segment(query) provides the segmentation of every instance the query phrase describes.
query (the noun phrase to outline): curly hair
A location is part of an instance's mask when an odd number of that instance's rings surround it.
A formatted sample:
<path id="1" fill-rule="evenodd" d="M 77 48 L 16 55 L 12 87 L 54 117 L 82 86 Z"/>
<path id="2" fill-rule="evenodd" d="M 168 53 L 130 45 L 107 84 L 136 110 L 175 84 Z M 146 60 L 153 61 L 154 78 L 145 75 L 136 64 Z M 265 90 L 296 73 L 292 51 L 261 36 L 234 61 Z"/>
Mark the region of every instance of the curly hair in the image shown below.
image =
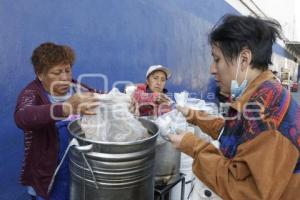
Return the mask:
<path id="1" fill-rule="evenodd" d="M 35 48 L 31 57 L 31 61 L 33 65 L 35 73 L 38 74 L 44 73 L 48 72 L 48 70 L 55 66 L 63 64 L 65 65 L 69 64 L 72 66 L 74 62 L 75 58 L 75 54 L 73 50 L 68 46 L 62 45 L 58 45 L 54 43 L 48 42 L 40 44 L 36 49 Z"/>

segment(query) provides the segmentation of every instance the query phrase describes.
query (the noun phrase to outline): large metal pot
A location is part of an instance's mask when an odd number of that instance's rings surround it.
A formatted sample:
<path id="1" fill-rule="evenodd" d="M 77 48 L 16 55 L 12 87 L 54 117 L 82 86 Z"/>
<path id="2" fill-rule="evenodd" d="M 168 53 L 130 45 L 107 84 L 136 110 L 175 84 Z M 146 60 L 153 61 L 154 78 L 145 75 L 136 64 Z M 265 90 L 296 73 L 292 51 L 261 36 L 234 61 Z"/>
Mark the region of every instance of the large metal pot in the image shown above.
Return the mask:
<path id="1" fill-rule="evenodd" d="M 181 153 L 177 150 L 175 149 L 171 143 L 166 141 L 159 134 L 156 147 L 155 160 L 155 185 L 166 185 L 173 182 L 174 181 L 179 177 L 180 173 L 180 163 Z"/>
<path id="2" fill-rule="evenodd" d="M 181 152 L 174 148 L 174 146 L 170 143 L 172 142 L 167 141 L 167 138 L 164 138 L 159 134 L 157 138 L 156 144 L 155 155 L 155 165 L 154 169 L 155 175 L 155 185 L 157 186 L 161 186 L 166 185 L 173 182 L 174 181 L 180 176 L 180 164 Z M 152 116 L 144 116 L 143 119 L 145 119 L 155 122 L 156 118 Z"/>
<path id="3" fill-rule="evenodd" d="M 154 196 L 154 167 L 155 145 L 156 140 L 159 130 L 154 123 L 146 119 L 138 119 L 152 136 L 143 140 L 132 142 L 121 142 L 123 143 L 93 141 L 85 139 L 78 120 L 71 123 L 68 128 L 72 136 L 78 139 L 80 147 L 71 148 L 69 156 L 70 160 L 71 186 L 70 199 L 75 200 L 153 200 Z"/>

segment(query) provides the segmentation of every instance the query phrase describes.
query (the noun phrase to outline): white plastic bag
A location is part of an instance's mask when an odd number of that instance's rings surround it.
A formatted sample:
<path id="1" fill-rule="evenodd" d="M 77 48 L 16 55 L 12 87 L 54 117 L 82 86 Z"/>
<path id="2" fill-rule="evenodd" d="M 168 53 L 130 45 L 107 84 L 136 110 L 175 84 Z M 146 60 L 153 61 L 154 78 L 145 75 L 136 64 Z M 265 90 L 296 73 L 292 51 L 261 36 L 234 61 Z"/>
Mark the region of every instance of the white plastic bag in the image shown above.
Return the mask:
<path id="1" fill-rule="evenodd" d="M 174 93 L 174 97 L 177 105 L 182 106 L 180 107 L 184 107 L 186 105 L 189 93 L 185 91 L 178 93 Z"/>
<path id="2" fill-rule="evenodd" d="M 128 142 L 140 140 L 149 137 L 149 135 L 147 131 L 139 121 L 135 118 L 133 114 L 129 112 L 129 106 L 131 103 L 131 96 L 120 92 L 118 89 L 114 88 L 108 94 L 98 95 L 98 97 L 100 100 L 100 106 L 95 109 L 97 115 L 85 115 L 82 117 L 81 126 L 85 134 L 85 138 L 98 141 L 117 142 Z"/>
<path id="3" fill-rule="evenodd" d="M 160 135 L 163 139 L 168 140 L 168 134 L 176 134 L 176 130 L 187 131 L 188 124 L 185 118 L 182 114 L 182 113 L 177 110 L 173 110 L 161 116 L 156 119 L 155 122 L 158 126 L 160 130 Z M 161 143 L 165 142 L 165 141 L 160 139 L 160 137 L 158 137 L 158 144 Z"/>
<path id="4" fill-rule="evenodd" d="M 135 85 L 127 85 L 125 88 L 125 93 L 131 96 L 132 96 L 135 91 L 137 88 L 137 86 Z"/>
<path id="5" fill-rule="evenodd" d="M 189 98 L 189 93 L 186 91 L 182 91 L 184 92 L 176 93 L 174 95 L 174 99 L 175 97 L 176 104 L 182 107 L 187 107 L 194 110 L 198 110 L 205 111 L 210 114 L 215 114 L 215 115 L 219 114 L 218 111 L 218 107 L 215 103 L 209 102 L 205 102 L 204 100 L 195 98 Z"/>

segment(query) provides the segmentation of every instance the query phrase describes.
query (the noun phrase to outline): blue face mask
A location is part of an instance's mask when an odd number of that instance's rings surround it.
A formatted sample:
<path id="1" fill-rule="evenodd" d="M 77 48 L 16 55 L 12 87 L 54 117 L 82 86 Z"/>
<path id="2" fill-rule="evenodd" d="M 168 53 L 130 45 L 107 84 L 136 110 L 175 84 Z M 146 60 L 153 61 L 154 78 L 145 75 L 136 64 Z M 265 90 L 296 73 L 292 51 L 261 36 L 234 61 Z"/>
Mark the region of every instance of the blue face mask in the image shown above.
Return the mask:
<path id="1" fill-rule="evenodd" d="M 72 93 L 71 86 L 69 90 L 64 96 L 56 96 L 48 94 L 48 98 L 51 103 L 60 103 L 65 101 L 71 97 L 72 95 Z"/>
<path id="2" fill-rule="evenodd" d="M 247 86 L 248 82 L 246 78 L 247 78 L 248 68 L 246 69 L 246 73 L 244 81 L 239 85 L 237 81 L 239 71 L 240 67 L 240 56 L 239 56 L 237 61 L 238 67 L 237 65 L 237 70 L 235 80 L 231 80 L 231 96 L 233 100 L 235 100 L 239 98 L 243 93 L 245 90 Z"/>

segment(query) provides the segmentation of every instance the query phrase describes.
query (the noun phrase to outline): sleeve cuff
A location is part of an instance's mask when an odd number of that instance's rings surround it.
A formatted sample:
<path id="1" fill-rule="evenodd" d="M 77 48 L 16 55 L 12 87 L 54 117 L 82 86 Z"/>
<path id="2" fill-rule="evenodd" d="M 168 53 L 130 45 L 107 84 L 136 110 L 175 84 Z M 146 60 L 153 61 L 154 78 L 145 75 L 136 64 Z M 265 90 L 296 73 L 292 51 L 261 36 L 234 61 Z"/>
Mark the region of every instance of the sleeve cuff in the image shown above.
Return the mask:
<path id="1" fill-rule="evenodd" d="M 63 106 L 60 102 L 60 104 L 52 104 L 51 109 L 52 117 L 55 121 L 56 120 L 60 118 L 64 118 L 65 116 L 63 114 Z"/>
<path id="2" fill-rule="evenodd" d="M 191 109 L 190 110 L 189 108 L 188 113 L 186 117 L 186 119 L 188 123 L 192 123 L 193 125 L 195 111 Z"/>
<path id="3" fill-rule="evenodd" d="M 206 143 L 200 139 L 195 135 L 191 133 L 187 133 L 182 139 L 180 144 L 180 148 L 182 152 L 194 158 L 194 150 L 196 146 L 202 143 Z"/>

